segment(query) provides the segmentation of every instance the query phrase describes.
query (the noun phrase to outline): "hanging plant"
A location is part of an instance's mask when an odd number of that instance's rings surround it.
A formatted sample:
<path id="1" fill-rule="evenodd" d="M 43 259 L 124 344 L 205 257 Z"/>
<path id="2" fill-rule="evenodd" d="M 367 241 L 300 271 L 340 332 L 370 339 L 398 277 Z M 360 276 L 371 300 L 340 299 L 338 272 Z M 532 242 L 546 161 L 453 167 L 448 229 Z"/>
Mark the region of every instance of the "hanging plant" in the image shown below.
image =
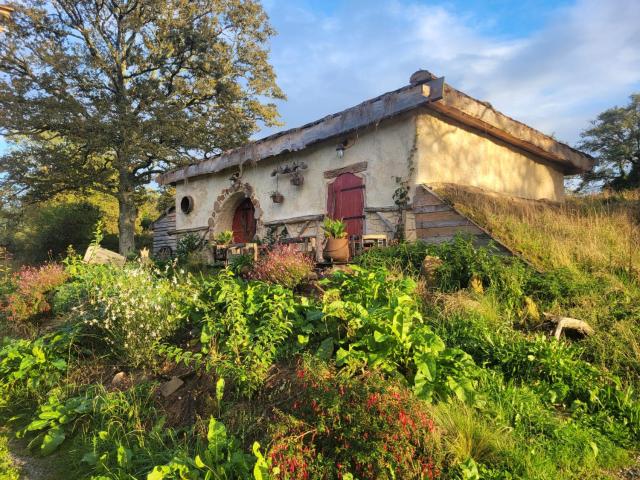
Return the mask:
<path id="1" fill-rule="evenodd" d="M 291 184 L 295 186 L 302 186 L 304 183 L 304 176 L 300 173 L 297 171 L 295 172 L 294 172 L 290 180 Z"/>
<path id="2" fill-rule="evenodd" d="M 284 198 L 284 196 L 278 191 L 274 191 L 270 193 L 271 200 L 274 201 L 272 202 L 278 204 L 283 202 Z"/>

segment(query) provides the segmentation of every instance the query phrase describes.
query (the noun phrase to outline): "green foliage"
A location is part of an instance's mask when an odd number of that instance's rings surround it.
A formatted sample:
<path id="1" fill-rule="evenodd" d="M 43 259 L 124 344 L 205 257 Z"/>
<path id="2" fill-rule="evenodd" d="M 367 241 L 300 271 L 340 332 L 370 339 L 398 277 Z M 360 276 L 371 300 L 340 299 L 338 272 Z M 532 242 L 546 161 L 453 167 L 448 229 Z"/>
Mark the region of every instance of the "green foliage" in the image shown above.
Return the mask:
<path id="1" fill-rule="evenodd" d="M 298 364 L 290 386 L 291 391 L 278 406 L 274 419 L 269 426 L 271 442 L 267 455 L 283 474 L 279 478 L 320 478 L 333 479 L 346 478 L 350 472 L 356 478 L 397 479 L 438 478 L 441 459 L 437 428 L 430 414 L 428 405 L 417 398 L 399 381 L 386 379 L 379 373 L 368 372 L 356 377 L 345 376 L 318 359 L 308 356 Z"/>
<path id="2" fill-rule="evenodd" d="M 117 197 L 122 221 L 120 225 L 120 249 L 122 254 L 131 254 L 141 186 L 150 182 L 157 173 L 172 166 L 183 165 L 206 152 L 221 152 L 246 142 L 259 124 L 275 125 L 277 117 L 276 106 L 265 99 L 284 98 L 268 60 L 268 42 L 273 33 L 266 14 L 258 2 L 204 0 L 197 3 L 182 1 L 175 4 L 144 2 L 125 7 L 121 4 L 92 1 L 70 4 L 57 1 L 50 5 L 35 0 L 25 2 L 15 14 L 19 21 L 8 22 L 0 37 L 0 56 L 4 59 L 0 69 L 0 124 L 21 144 L 0 157 L 3 183 L 16 192 L 26 192 L 33 199 L 40 200 L 62 190 L 94 190 Z M 50 9 L 58 13 L 50 17 Z M 28 71 L 20 67 L 29 64 Z"/>
<path id="3" fill-rule="evenodd" d="M 217 245 L 221 245 L 223 246 L 227 245 L 231 243 L 233 239 L 233 231 L 227 230 L 226 231 L 222 231 L 215 235 L 214 240 Z"/>
<path id="4" fill-rule="evenodd" d="M 353 266 L 353 274 L 337 272 L 321 283 L 328 288 L 323 298 L 323 322 L 335 324 L 334 340 L 341 346 L 336 353 L 336 363 L 340 366 L 345 365 L 352 371 L 366 367 L 377 369 L 390 373 L 401 372 L 413 386 L 415 393 L 424 400 L 445 399 L 452 395 L 472 403 L 475 395 L 472 380 L 476 367 L 469 356 L 461 350 L 446 347 L 443 341 L 424 323 L 415 294 L 415 282 L 406 278 L 394 278 L 384 270 L 369 271 Z"/>
<path id="5" fill-rule="evenodd" d="M 236 255 L 232 256 L 228 263 L 229 268 L 235 275 L 245 274 L 251 271 L 252 266 L 253 268 L 254 262 L 253 255 L 249 254 L 244 254 L 242 255 Z"/>
<path id="6" fill-rule="evenodd" d="M 341 220 L 328 217 L 324 219 L 323 225 L 323 229 L 329 238 L 339 239 L 347 236 L 346 227 L 345 223 Z"/>
<path id="7" fill-rule="evenodd" d="M 93 289 L 88 291 L 88 300 L 85 304 L 82 315 L 86 326 L 95 329 L 103 334 L 104 339 L 119 358 L 128 364 L 137 367 L 150 365 L 157 347 L 163 340 L 169 337 L 187 322 L 198 292 L 190 276 L 186 276 L 181 282 L 180 288 L 177 288 L 177 278 L 163 277 L 159 272 L 142 265 L 131 265 L 123 269 L 111 268 L 102 269 L 104 275 L 97 277 Z"/>
<path id="8" fill-rule="evenodd" d="M 55 451 L 66 438 L 65 426 L 72 423 L 79 417 L 86 414 L 92 410 L 92 403 L 91 399 L 84 396 L 70 398 L 62 402 L 56 393 L 51 393 L 46 402 L 39 407 L 36 418 L 31 421 L 25 428 L 18 432 L 18 436 L 32 435 L 36 432 L 40 432 L 29 442 L 29 449 L 40 444 L 40 453 L 44 456 L 49 455 Z"/>
<path id="9" fill-rule="evenodd" d="M 18 340 L 5 339 L 0 350 L 0 407 L 15 407 L 19 404 L 40 399 L 44 395 L 65 376 L 71 347 L 76 339 L 76 329 L 67 329 L 62 331 L 48 334 L 31 341 L 22 339 Z"/>
<path id="10" fill-rule="evenodd" d="M 72 199 L 47 202 L 36 207 L 30 206 L 25 207 L 25 215 L 11 241 L 11 248 L 19 258 L 26 262 L 35 263 L 42 262 L 52 258 L 57 259 L 63 255 L 70 244 L 80 251 L 84 251 L 90 243 L 93 227 L 102 215 L 101 210 L 95 205 L 86 200 L 78 199 Z"/>
<path id="11" fill-rule="evenodd" d="M 640 93 L 631 94 L 629 104 L 624 107 L 613 107 L 599 114 L 590 127 L 582 132 L 579 148 L 591 153 L 596 157 L 596 164 L 594 169 L 584 174 L 582 180 L 581 189 L 588 187 L 608 187 L 616 190 L 640 188 L 640 147 L 637 140 L 640 136 Z"/>
<path id="12" fill-rule="evenodd" d="M 194 458 L 186 457 L 176 457 L 168 464 L 154 467 L 153 471 L 147 475 L 147 480 L 182 479 L 186 478 L 195 480 L 200 479 L 245 479 L 249 478 L 262 479 L 269 479 L 269 468 L 264 458 L 260 453 L 258 443 L 254 443 L 253 450 L 258 462 L 254 461 L 251 456 L 243 452 L 237 440 L 227 433 L 227 428 L 212 416 L 209 420 L 207 436 L 207 444 L 205 448 L 199 449 Z"/>
<path id="13" fill-rule="evenodd" d="M 203 352 L 208 353 L 208 368 L 214 368 L 218 375 L 231 380 L 245 392 L 250 393 L 256 390 L 265 379 L 268 369 L 283 353 L 283 347 L 300 315 L 299 310 L 309 304 L 305 299 L 296 300 L 292 292 L 279 285 L 272 285 L 260 282 L 245 282 L 234 277 L 230 270 L 224 270 L 216 277 L 206 280 L 203 285 L 202 306 L 204 320 L 200 337 Z"/>
<path id="14" fill-rule="evenodd" d="M 176 253 L 177 257 L 183 261 L 191 254 L 201 250 L 204 244 L 203 238 L 196 234 L 192 233 L 188 233 L 180 237 L 177 244 L 176 249 Z"/>

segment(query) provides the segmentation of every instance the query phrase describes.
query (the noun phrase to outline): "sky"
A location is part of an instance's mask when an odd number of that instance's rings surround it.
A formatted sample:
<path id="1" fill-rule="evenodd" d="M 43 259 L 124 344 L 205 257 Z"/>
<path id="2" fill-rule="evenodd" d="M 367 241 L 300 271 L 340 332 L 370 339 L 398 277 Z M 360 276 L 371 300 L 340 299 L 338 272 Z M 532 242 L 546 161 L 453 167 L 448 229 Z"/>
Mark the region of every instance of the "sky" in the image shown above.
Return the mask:
<path id="1" fill-rule="evenodd" d="M 640 92 L 640 0 L 579 0 L 575 1 L 523 0 L 420 1 L 416 0 L 263 0 L 264 5 L 278 34 L 271 42 L 271 58 L 281 87 L 287 95 L 287 101 L 278 103 L 285 128 L 293 128 L 407 84 L 411 73 L 423 68 L 445 78 L 446 82 L 472 96 L 491 103 L 499 111 L 572 145 L 578 141 L 580 133 L 599 112 L 616 105 L 625 105 L 631 92 Z M 278 128 L 261 130 L 256 138 L 275 132 Z"/>
<path id="2" fill-rule="evenodd" d="M 527 0 L 448 0 L 262 0 L 278 35 L 271 40 L 271 61 L 278 76 L 278 82 L 289 99 L 278 103 L 283 127 L 260 130 L 255 139 L 282 129 L 296 127 L 407 84 L 411 74 L 418 69 L 426 69 L 444 78 L 450 85 L 491 104 L 502 112 L 572 145 L 578 141 L 580 133 L 598 113 L 612 106 L 626 104 L 631 93 L 640 91 L 640 0 L 577 0 L 573 1 Z"/>

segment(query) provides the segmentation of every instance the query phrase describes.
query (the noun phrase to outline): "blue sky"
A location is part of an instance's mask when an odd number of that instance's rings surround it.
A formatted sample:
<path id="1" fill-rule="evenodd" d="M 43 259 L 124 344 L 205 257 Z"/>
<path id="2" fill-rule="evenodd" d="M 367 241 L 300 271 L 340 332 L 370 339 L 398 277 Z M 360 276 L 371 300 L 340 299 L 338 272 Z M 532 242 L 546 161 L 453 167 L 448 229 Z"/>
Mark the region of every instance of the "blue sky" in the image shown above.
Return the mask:
<path id="1" fill-rule="evenodd" d="M 409 76 L 417 69 L 424 68 L 445 77 L 447 82 L 471 95 L 491 103 L 502 112 L 571 144 L 578 140 L 580 131 L 601 111 L 611 106 L 626 104 L 631 93 L 640 91 L 640 0 L 517 1 L 495 0 L 482 1 L 356 0 L 265 0 L 264 5 L 279 36 L 272 40 L 271 58 L 288 100 L 279 105 L 285 128 L 295 127 L 407 84 Z M 261 131 L 258 138 L 276 129 Z"/>
<path id="2" fill-rule="evenodd" d="M 291 128 L 359 103 L 364 100 L 405 85 L 413 71 L 423 68 L 445 77 L 447 82 L 471 95 L 491 103 L 502 112 L 571 144 L 578 140 L 580 131 L 601 111 L 613 105 L 624 105 L 632 92 L 640 92 L 640 0 L 607 0 L 539 1 L 473 0 L 428 1 L 410 0 L 262 0 L 278 34 L 271 42 L 271 60 L 288 100 L 279 104 L 284 128 Z M 278 129 L 263 129 L 256 137 L 267 135 Z"/>

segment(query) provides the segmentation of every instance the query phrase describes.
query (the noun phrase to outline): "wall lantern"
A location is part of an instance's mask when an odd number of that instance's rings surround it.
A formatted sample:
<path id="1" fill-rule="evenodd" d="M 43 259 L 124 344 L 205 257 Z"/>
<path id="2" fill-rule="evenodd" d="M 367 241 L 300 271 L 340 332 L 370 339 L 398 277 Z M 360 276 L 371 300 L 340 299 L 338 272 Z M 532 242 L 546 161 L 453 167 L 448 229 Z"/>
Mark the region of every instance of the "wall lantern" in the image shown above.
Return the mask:
<path id="1" fill-rule="evenodd" d="M 187 195 L 188 196 L 183 196 L 180 202 L 180 207 L 181 211 L 185 214 L 188 214 L 193 210 L 194 206 L 194 201 L 192 197 Z"/>

